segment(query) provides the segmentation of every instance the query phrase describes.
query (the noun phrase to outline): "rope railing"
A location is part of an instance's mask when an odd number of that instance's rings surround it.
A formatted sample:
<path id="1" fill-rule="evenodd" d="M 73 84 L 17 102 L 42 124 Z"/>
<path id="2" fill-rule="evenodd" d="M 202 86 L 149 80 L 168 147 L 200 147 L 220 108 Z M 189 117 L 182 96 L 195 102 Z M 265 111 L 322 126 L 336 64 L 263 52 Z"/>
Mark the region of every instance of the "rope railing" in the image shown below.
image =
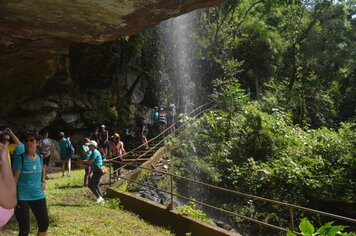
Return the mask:
<path id="1" fill-rule="evenodd" d="M 297 234 L 297 235 L 301 235 L 301 233 L 296 231 L 294 224 L 295 217 L 294 216 L 294 211 L 298 210 L 328 217 L 340 220 L 354 224 L 356 224 L 356 219 L 351 218 L 322 211 L 288 203 L 244 193 L 238 191 L 225 188 L 209 184 L 195 180 L 185 177 L 176 175 L 168 172 L 162 171 L 141 166 L 134 165 L 135 168 L 146 170 L 150 172 L 155 172 L 169 177 L 171 182 L 169 191 L 150 185 L 142 183 L 130 179 L 123 176 L 122 178 L 131 182 L 147 187 L 169 194 L 171 197 L 171 203 L 167 206 L 172 210 L 174 206 L 173 202 L 175 197 L 181 198 L 204 206 L 218 211 L 242 218 L 249 221 L 277 230 L 284 232 L 287 232 L 287 229 L 282 227 L 265 222 L 246 216 L 218 207 L 175 193 L 173 187 L 173 178 L 179 179 L 204 186 L 224 192 L 230 193 L 235 195 L 269 203 L 285 207 L 289 209 L 290 219 L 290 225 L 291 231 Z"/>

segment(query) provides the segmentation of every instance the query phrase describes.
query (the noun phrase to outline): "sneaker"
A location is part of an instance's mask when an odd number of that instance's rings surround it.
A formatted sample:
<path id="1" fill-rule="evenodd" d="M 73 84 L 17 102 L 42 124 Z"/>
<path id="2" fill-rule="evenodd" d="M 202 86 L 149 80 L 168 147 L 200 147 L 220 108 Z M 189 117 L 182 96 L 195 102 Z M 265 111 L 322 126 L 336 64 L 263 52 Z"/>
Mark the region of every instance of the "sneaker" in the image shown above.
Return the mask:
<path id="1" fill-rule="evenodd" d="M 96 201 L 95 203 L 98 204 L 103 203 L 106 201 L 100 196 Z"/>

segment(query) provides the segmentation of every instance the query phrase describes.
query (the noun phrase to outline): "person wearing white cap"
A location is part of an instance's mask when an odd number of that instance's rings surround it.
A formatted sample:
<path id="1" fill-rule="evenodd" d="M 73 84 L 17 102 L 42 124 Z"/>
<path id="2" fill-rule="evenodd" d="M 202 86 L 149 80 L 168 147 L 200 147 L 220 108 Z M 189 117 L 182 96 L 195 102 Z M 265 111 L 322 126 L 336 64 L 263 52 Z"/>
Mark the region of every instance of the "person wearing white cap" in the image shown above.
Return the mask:
<path id="1" fill-rule="evenodd" d="M 100 179 L 103 174 L 102 169 L 103 165 L 103 161 L 102 156 L 98 150 L 97 149 L 98 145 L 96 141 L 92 140 L 88 143 L 88 144 L 91 154 L 89 160 L 84 160 L 83 163 L 90 164 L 91 166 L 92 175 L 90 179 L 89 180 L 88 186 L 89 188 L 97 198 L 96 202 L 97 204 L 105 202 L 104 201 L 99 186 Z"/>

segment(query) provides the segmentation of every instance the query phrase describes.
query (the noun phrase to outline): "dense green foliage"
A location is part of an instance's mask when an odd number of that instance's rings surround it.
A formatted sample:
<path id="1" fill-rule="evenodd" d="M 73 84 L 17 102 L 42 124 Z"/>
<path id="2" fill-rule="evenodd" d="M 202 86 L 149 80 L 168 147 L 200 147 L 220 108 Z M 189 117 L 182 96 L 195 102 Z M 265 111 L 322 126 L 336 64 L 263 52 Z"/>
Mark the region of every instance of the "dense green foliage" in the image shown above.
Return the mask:
<path id="1" fill-rule="evenodd" d="M 355 61 L 356 53 L 356 9 L 354 1 L 306 0 L 299 1 L 295 0 L 291 1 L 230 0 L 223 6 L 206 11 L 202 16 L 202 29 L 198 34 L 205 39 L 199 39 L 201 60 L 206 69 L 206 81 L 210 81 L 215 78 L 227 79 L 232 78 L 238 79 L 243 88 L 249 91 L 251 99 L 260 99 L 268 103 L 261 109 L 279 108 L 291 113 L 294 124 L 316 128 L 323 126 L 336 127 L 340 121 L 355 119 L 356 88 L 356 65 Z"/>
<path id="2" fill-rule="evenodd" d="M 208 223 L 212 223 L 211 219 L 208 218 L 204 212 L 198 209 L 196 209 L 196 204 L 193 202 L 191 202 L 187 205 L 175 208 L 175 211 L 184 216 L 188 216 Z"/>
<path id="3" fill-rule="evenodd" d="M 293 120 L 288 113 L 275 109 L 270 113 L 263 111 L 262 106 L 258 101 L 247 102 L 246 97 L 236 82 L 222 84 L 218 82 L 220 89 L 213 97 L 217 99 L 218 109 L 208 112 L 196 122 L 189 122 L 190 126 L 187 131 L 181 134 L 181 138 L 173 140 L 173 155 L 179 157 L 175 159 L 175 166 L 178 174 L 194 178 L 223 187 L 247 193 L 297 204 L 313 208 L 320 208 L 320 202 L 338 201 L 343 202 L 354 202 L 356 197 L 354 191 L 356 184 L 354 176 L 356 168 L 356 148 L 356 124 L 351 122 L 340 124 L 340 128 L 336 130 L 326 128 L 312 129 L 306 129 L 293 125 Z M 204 194 L 210 192 L 209 201 L 215 202 L 226 209 L 233 209 L 241 214 L 286 227 L 288 223 L 288 217 L 284 217 L 286 210 L 279 207 L 268 206 L 264 203 L 213 193 L 209 190 L 205 190 Z M 178 183 L 178 188 L 192 197 L 192 186 L 186 188 Z M 248 228 L 248 223 L 241 221 L 238 225 L 243 228 Z M 297 216 L 304 216 L 303 212 L 298 212 Z M 252 225 L 250 230 L 258 228 Z"/>
<path id="4" fill-rule="evenodd" d="M 345 206 L 353 206 L 355 201 L 356 111 L 356 6 L 353 0 L 334 1 L 328 0 L 228 0 L 223 6 L 199 11 L 200 23 L 193 36 L 196 40 L 197 52 L 193 61 L 202 69 L 199 75 L 210 88 L 211 97 L 219 107 L 207 113 L 196 122 L 189 122 L 189 128 L 178 137 L 171 140 L 175 170 L 177 174 L 231 189 L 323 210 L 338 210 L 345 213 Z M 287 210 L 261 202 L 229 195 L 223 195 L 212 190 L 178 181 L 177 186 L 180 192 L 197 199 L 205 200 L 241 214 L 287 228 L 288 224 Z M 235 219 L 234 223 L 244 232 L 253 235 L 261 235 L 261 229 L 241 219 Z M 307 216 L 314 222 L 317 216 L 307 215 L 300 211 L 295 211 L 296 218 Z M 174 66 L 174 63 L 167 62 L 167 67 Z M 343 210 L 338 209 L 343 204 Z"/>

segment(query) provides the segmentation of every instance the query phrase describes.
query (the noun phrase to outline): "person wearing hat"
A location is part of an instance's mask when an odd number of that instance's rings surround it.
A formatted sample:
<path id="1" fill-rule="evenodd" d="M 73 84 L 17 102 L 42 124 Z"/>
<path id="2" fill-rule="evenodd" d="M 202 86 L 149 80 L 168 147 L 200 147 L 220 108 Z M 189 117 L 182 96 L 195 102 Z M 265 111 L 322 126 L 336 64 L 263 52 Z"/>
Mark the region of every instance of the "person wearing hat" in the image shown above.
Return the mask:
<path id="1" fill-rule="evenodd" d="M 103 174 L 102 167 L 103 169 L 103 159 L 101 154 L 97 149 L 98 145 L 96 141 L 92 140 L 91 140 L 88 144 L 91 154 L 89 160 L 84 160 L 83 163 L 91 166 L 92 175 L 90 179 L 89 180 L 88 186 L 89 188 L 97 198 L 96 203 L 96 204 L 103 203 L 104 201 L 99 186 L 100 179 Z"/>

